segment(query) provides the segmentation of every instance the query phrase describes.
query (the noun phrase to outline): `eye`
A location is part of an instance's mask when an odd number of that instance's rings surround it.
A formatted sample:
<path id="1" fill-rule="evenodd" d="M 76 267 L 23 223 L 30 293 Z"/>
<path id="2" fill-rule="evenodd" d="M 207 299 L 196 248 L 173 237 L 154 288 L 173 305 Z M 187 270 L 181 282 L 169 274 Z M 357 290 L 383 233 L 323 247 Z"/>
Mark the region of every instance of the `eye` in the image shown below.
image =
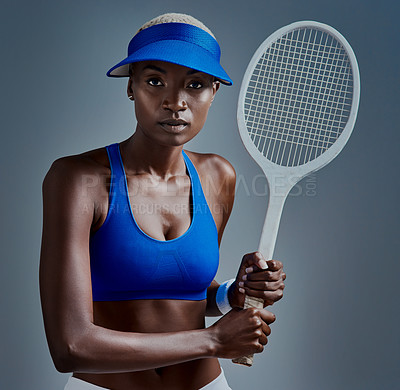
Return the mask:
<path id="1" fill-rule="evenodd" d="M 195 89 L 199 89 L 203 87 L 203 83 L 199 81 L 193 81 L 189 83 L 188 87 L 191 88 Z"/>
<path id="2" fill-rule="evenodd" d="M 160 79 L 156 78 L 152 78 L 147 80 L 147 83 L 152 86 L 162 86 L 163 84 Z"/>

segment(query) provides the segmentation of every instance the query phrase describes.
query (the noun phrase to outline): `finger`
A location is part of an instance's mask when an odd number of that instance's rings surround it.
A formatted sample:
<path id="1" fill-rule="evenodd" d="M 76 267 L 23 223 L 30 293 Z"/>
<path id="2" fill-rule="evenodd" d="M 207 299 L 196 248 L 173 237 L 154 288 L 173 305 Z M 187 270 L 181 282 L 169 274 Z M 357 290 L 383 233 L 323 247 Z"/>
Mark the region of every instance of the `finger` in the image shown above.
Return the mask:
<path id="1" fill-rule="evenodd" d="M 268 343 L 268 340 L 267 335 L 271 334 L 270 333 L 270 330 L 269 333 L 264 332 L 259 338 L 259 343 L 264 346 Z"/>
<path id="2" fill-rule="evenodd" d="M 263 281 L 251 281 L 247 280 L 249 281 L 243 281 L 238 284 L 240 288 L 246 288 L 254 290 L 267 291 L 275 291 L 280 289 L 284 289 L 285 287 L 284 283 L 281 280 L 273 282 Z"/>
<path id="3" fill-rule="evenodd" d="M 253 336 L 255 336 L 257 340 L 254 340 L 256 348 L 256 353 L 261 352 L 263 351 L 264 347 L 267 343 L 268 342 L 267 335 L 268 334 L 270 334 L 270 330 L 268 325 L 265 322 L 261 321 L 262 322 L 262 326 L 254 332 Z"/>
<path id="4" fill-rule="evenodd" d="M 257 346 L 257 351 L 256 349 L 255 353 L 262 353 L 264 350 L 264 346 L 260 343 L 258 343 Z"/>
<path id="5" fill-rule="evenodd" d="M 252 272 L 248 273 L 244 275 L 243 274 L 242 280 L 245 281 L 247 280 L 252 281 L 278 281 L 282 279 L 282 272 L 280 271 L 274 271 L 266 270 L 268 271 Z"/>
<path id="6" fill-rule="evenodd" d="M 259 311 L 261 312 L 260 313 L 261 317 L 266 325 L 268 325 L 272 323 L 276 320 L 276 318 L 275 314 L 267 310 L 263 309 Z M 269 330 L 270 332 L 270 328 L 268 326 Z"/>
<path id="7" fill-rule="evenodd" d="M 267 263 L 268 269 L 272 270 L 273 271 L 277 271 L 283 269 L 283 263 L 277 260 L 268 260 Z"/>
<path id="8" fill-rule="evenodd" d="M 267 323 L 263 322 L 262 328 L 262 332 L 265 337 L 270 335 L 271 333 L 271 329 L 269 325 Z"/>
<path id="9" fill-rule="evenodd" d="M 246 273 L 255 272 L 259 270 L 263 270 L 268 268 L 267 262 L 266 261 L 263 256 L 260 252 L 255 252 L 247 254 L 242 258 L 246 267 Z"/>
<path id="10" fill-rule="evenodd" d="M 275 291 L 266 291 L 254 290 L 244 287 L 246 288 L 243 288 L 245 294 L 249 296 L 260 298 L 264 301 L 264 305 L 272 305 L 283 297 L 283 290 L 279 289 Z"/>
<path id="11" fill-rule="evenodd" d="M 266 305 L 270 306 L 277 302 L 283 298 L 283 290 L 281 289 L 278 290 L 269 292 L 264 292 L 264 296 L 263 298 Z"/>

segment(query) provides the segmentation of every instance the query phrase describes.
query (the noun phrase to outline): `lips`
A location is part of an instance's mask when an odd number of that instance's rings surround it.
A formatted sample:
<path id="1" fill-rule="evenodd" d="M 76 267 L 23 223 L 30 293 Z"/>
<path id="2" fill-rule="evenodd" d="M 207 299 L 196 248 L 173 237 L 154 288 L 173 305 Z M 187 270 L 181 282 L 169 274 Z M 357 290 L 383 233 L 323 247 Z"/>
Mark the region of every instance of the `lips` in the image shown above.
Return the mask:
<path id="1" fill-rule="evenodd" d="M 176 133 L 181 131 L 185 129 L 188 124 L 189 123 L 181 119 L 166 119 L 164 120 L 159 122 L 162 127 L 168 131 Z"/>

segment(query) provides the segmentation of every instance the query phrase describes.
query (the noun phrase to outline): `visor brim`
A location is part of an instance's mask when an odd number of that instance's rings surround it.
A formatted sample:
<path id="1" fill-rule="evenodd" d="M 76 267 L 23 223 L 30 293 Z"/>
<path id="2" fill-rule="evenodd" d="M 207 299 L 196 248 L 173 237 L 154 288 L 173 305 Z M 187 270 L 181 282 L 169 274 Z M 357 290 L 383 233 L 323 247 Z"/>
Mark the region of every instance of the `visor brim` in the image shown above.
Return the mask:
<path id="1" fill-rule="evenodd" d="M 189 42 L 174 40 L 161 40 L 163 41 L 154 42 L 147 45 L 134 52 L 134 53 L 118 63 L 107 72 L 107 77 L 129 77 L 129 64 L 142 61 L 162 61 L 169 62 L 209 74 L 215 77 L 222 83 L 228 85 L 232 85 L 232 81 L 220 64 L 209 52 L 201 47 Z"/>

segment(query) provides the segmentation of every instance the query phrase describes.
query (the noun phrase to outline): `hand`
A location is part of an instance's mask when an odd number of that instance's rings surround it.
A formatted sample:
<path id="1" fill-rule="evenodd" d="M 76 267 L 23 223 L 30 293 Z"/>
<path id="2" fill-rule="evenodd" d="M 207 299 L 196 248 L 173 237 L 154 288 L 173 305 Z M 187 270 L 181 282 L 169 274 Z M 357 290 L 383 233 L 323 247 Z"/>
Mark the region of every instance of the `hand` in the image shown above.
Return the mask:
<path id="1" fill-rule="evenodd" d="M 252 296 L 264 299 L 264 307 L 271 305 L 283 298 L 284 282 L 286 275 L 283 271 L 283 264 L 277 260 L 270 260 L 266 261 L 260 252 L 255 252 L 244 255 L 237 275 L 236 280 L 229 292 L 229 300 L 232 307 L 243 307 L 245 294 Z"/>
<path id="2" fill-rule="evenodd" d="M 261 309 L 250 308 L 245 310 L 238 309 L 234 309 L 222 317 L 208 329 L 212 334 L 212 338 L 214 342 L 215 357 L 231 359 L 262 352 L 268 341 L 267 337 L 271 332 L 269 325 L 275 321 L 275 315 L 267 310 Z"/>

